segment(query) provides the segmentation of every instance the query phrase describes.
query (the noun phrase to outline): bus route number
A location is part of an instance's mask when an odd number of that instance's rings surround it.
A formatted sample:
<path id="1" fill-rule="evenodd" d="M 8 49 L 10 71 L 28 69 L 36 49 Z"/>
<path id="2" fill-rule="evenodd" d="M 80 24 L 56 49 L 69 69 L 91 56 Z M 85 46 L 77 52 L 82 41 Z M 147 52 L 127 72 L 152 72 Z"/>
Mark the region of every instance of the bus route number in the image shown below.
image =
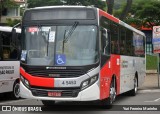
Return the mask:
<path id="1" fill-rule="evenodd" d="M 76 85 L 76 81 L 74 80 L 70 81 L 62 81 L 62 85 Z"/>

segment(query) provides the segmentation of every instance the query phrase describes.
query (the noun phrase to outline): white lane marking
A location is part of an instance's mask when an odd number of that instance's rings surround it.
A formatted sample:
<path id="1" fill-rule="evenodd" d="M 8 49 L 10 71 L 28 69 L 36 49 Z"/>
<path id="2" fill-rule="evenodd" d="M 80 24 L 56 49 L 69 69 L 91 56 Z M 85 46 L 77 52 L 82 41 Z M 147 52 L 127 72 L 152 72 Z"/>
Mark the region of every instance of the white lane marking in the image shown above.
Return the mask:
<path id="1" fill-rule="evenodd" d="M 138 93 L 153 93 L 156 92 L 154 93 L 160 92 L 160 89 L 150 89 L 146 90 L 138 90 Z"/>
<path id="2" fill-rule="evenodd" d="M 160 99 L 160 98 L 158 98 L 152 101 L 143 101 L 146 102 L 158 102 Z"/>
<path id="3" fill-rule="evenodd" d="M 160 98 L 157 99 L 153 101 L 157 101 L 156 102 L 160 100 Z"/>
<path id="4" fill-rule="evenodd" d="M 23 99 L 25 100 L 21 100 L 11 101 L 7 101 L 3 103 L 0 103 L 0 105 L 12 104 L 13 103 L 22 102 L 28 100 L 32 100 L 30 99 Z"/>
<path id="5" fill-rule="evenodd" d="M 146 90 L 139 90 L 138 93 L 159 93 L 160 91 L 160 89 L 150 89 Z M 160 102 L 160 98 L 156 98 L 158 99 L 147 101 L 143 101 L 146 102 Z"/>

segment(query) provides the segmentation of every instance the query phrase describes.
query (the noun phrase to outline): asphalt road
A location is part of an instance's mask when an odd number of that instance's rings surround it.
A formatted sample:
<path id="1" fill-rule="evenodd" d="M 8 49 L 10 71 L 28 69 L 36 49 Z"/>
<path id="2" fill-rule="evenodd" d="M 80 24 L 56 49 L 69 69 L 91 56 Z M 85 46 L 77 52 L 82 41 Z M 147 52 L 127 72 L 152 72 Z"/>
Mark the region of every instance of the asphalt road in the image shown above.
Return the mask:
<path id="1" fill-rule="evenodd" d="M 148 114 L 159 114 L 160 111 L 160 89 L 155 89 L 157 90 L 139 90 L 137 95 L 135 96 L 129 96 L 126 94 L 119 95 L 116 99 L 112 108 L 111 109 L 107 109 L 103 108 L 102 107 L 97 105 L 99 103 L 95 102 L 78 102 L 80 103 L 74 102 L 57 102 L 55 106 L 51 107 L 46 107 L 42 105 L 41 101 L 35 100 L 26 99 L 14 100 L 8 99 L 10 98 L 2 97 L 0 99 L 0 104 L 1 106 L 5 105 L 9 106 L 18 105 L 23 105 L 40 106 L 42 109 L 43 113 L 56 113 L 54 114 L 61 113 L 75 113 L 100 114 L 115 114 L 113 113 L 120 114 L 128 114 L 132 113 L 137 114 L 141 113 Z M 144 107 L 148 107 L 146 108 L 151 110 L 149 111 L 142 111 L 140 110 Z M 157 108 L 159 111 L 153 111 Z"/>

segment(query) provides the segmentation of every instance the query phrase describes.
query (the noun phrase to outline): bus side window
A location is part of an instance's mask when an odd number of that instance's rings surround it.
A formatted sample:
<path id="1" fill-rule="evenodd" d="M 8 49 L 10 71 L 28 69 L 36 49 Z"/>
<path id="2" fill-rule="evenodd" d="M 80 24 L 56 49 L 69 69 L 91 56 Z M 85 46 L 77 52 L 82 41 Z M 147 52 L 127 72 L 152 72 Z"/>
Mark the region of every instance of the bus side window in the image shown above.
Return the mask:
<path id="1" fill-rule="evenodd" d="M 0 33 L 0 62 L 2 59 L 2 43 L 1 32 Z"/>
<path id="2" fill-rule="evenodd" d="M 109 34 L 107 33 L 109 33 L 107 29 L 103 28 L 101 31 L 101 45 L 102 43 L 101 47 L 103 54 L 108 55 L 110 55 L 110 41 Z"/>
<path id="3" fill-rule="evenodd" d="M 119 54 L 120 49 L 119 48 L 119 26 L 117 24 L 113 23 L 111 25 L 111 53 L 114 54 Z"/>
<path id="4" fill-rule="evenodd" d="M 125 49 L 126 45 L 126 31 L 125 27 L 120 27 L 120 54 L 122 55 L 126 55 L 126 47 Z"/>

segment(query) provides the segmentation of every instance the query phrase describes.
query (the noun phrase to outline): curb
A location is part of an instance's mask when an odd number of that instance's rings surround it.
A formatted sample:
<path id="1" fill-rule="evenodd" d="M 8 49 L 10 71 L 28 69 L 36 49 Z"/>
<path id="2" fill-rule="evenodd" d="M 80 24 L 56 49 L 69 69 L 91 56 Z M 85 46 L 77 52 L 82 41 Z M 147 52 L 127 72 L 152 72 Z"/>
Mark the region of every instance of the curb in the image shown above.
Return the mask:
<path id="1" fill-rule="evenodd" d="M 157 70 L 146 70 L 146 74 L 156 74 L 157 72 Z"/>
<path id="2" fill-rule="evenodd" d="M 138 93 L 159 93 L 160 91 L 160 89 L 148 89 L 144 90 L 138 90 Z"/>

